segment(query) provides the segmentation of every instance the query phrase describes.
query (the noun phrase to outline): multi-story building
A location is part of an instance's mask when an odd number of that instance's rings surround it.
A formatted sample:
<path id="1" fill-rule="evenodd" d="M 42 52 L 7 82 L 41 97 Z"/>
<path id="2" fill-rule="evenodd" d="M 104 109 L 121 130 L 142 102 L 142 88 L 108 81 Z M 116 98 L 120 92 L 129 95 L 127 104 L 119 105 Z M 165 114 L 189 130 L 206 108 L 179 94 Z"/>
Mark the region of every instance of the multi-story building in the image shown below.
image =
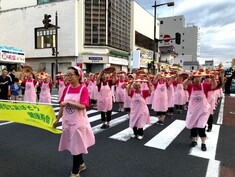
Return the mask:
<path id="1" fill-rule="evenodd" d="M 55 27 L 45 28 L 42 22 L 45 13 L 51 15 L 52 24 L 55 24 L 55 14 L 57 11 L 58 17 L 58 65 L 59 71 L 66 72 L 68 66 L 80 64 L 83 68 L 85 72 L 96 72 L 110 65 L 114 66 L 119 70 L 128 71 L 128 62 L 130 51 L 130 40 L 131 6 L 131 2 L 127 0 L 118 1 L 114 0 L 83 0 L 79 1 L 75 0 L 26 0 L 16 1 L 0 0 L 0 20 L 1 24 L 0 33 L 1 33 L 0 44 L 3 45 L 16 47 L 22 49 L 25 53 L 27 64 L 31 65 L 35 72 L 42 70 L 54 75 L 56 61 L 54 56 L 52 56 L 52 50 L 55 46 Z"/>
<path id="2" fill-rule="evenodd" d="M 200 46 L 199 44 L 200 40 L 200 36 L 199 32 L 198 27 L 192 24 L 189 24 L 185 25 L 185 20 L 184 16 L 180 15 L 182 16 L 175 16 L 171 17 L 159 18 L 158 19 L 160 22 L 160 39 L 161 39 L 167 34 L 168 36 L 169 34 L 172 39 L 168 42 L 161 41 L 159 44 L 160 48 L 162 46 L 169 46 L 174 48 L 174 52 L 176 52 L 178 56 L 177 56 L 175 60 L 175 64 L 178 64 L 184 67 L 186 64 L 187 68 L 193 67 L 198 65 L 198 59 L 200 51 Z M 180 32 L 181 36 L 181 42 L 179 45 L 175 43 L 175 34 Z M 189 62 L 190 66 L 187 66 Z"/>

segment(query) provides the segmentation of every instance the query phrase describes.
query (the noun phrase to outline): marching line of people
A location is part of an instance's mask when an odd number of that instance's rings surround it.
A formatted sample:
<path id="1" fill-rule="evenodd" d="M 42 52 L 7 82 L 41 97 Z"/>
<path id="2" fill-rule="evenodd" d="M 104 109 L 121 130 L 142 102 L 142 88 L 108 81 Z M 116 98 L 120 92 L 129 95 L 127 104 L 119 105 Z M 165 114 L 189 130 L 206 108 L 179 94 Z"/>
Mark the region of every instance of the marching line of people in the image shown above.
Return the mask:
<path id="1" fill-rule="evenodd" d="M 100 113 L 102 123 L 101 129 L 108 129 L 112 120 L 112 111 L 114 102 L 118 103 L 119 111 L 126 111 L 129 116 L 129 127 L 133 129 L 133 133 L 131 137 L 140 140 L 144 139 L 144 133 L 143 129 L 146 124 L 150 124 L 150 109 L 153 110 L 158 118 L 157 124 L 163 126 L 165 122 L 166 118 L 176 118 L 174 109 L 176 109 L 176 114 L 181 114 L 183 109 L 187 109 L 186 122 L 186 128 L 190 129 L 191 142 L 189 147 L 195 147 L 197 144 L 197 137 L 201 137 L 201 150 L 206 152 L 206 124 L 208 124 L 207 132 L 212 131 L 213 117 L 213 112 L 216 106 L 218 98 L 222 97 L 223 74 L 223 70 L 209 71 L 200 71 L 189 73 L 180 73 L 176 71 L 162 72 L 155 75 L 147 74 L 142 70 L 138 70 L 136 73 L 128 74 L 122 71 L 116 72 L 115 67 L 110 67 L 103 70 L 99 73 L 91 73 L 85 78 L 83 71 L 77 66 L 68 68 L 67 74 L 57 73 L 57 79 L 60 109 L 56 120 L 53 125 L 54 129 L 58 126 L 59 120 L 62 119 L 62 133 L 59 146 L 59 151 L 67 150 L 71 152 L 73 159 L 73 165 L 70 177 L 79 177 L 81 172 L 85 170 L 86 166 L 83 160 L 83 155 L 88 153 L 87 148 L 95 144 L 95 138 L 93 133 L 86 112 L 92 103 Z M 41 73 L 34 79 L 31 70 L 23 81 L 20 88 L 24 90 L 24 101 L 32 102 L 36 102 L 37 97 L 36 86 L 40 86 L 40 92 L 38 101 L 51 103 L 51 97 L 50 92 L 52 86 L 50 76 L 45 73 Z"/>

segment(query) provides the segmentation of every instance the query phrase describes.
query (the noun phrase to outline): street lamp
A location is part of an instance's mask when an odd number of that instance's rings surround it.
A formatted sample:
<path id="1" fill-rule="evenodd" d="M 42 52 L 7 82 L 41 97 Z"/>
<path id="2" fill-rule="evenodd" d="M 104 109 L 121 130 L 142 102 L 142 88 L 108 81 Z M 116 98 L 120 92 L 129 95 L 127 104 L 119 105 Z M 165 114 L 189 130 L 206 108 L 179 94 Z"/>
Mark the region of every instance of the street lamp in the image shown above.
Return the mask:
<path id="1" fill-rule="evenodd" d="M 156 8 L 160 6 L 167 5 L 168 7 L 173 6 L 174 6 L 174 2 L 163 3 L 161 4 L 156 4 L 156 0 L 155 3 L 152 7 L 154 7 L 154 41 L 153 56 L 153 67 L 152 65 L 153 69 L 153 74 L 155 74 L 155 67 L 156 51 L 157 51 L 156 44 L 158 44 L 158 39 L 156 39 Z"/>

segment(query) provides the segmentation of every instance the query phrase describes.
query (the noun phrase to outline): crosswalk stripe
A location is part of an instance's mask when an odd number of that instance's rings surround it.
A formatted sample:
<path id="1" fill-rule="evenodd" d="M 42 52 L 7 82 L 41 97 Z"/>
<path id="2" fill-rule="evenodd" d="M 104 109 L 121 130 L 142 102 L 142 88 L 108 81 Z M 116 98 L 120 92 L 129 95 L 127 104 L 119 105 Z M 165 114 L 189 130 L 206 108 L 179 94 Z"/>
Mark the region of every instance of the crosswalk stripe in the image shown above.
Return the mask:
<path id="1" fill-rule="evenodd" d="M 214 160 L 209 160 L 208 166 L 207 168 L 207 172 L 205 177 L 219 177 L 220 175 L 219 176 L 220 172 L 220 161 Z"/>
<path id="2" fill-rule="evenodd" d="M 129 115 L 124 115 L 120 117 L 112 120 L 111 122 L 110 120 L 110 128 L 115 126 L 127 120 L 128 116 Z M 100 128 L 102 124 L 99 124 L 99 125 L 92 127 L 92 129 L 94 133 L 95 134 L 99 133 L 107 129 L 102 129 Z"/>
<path id="3" fill-rule="evenodd" d="M 201 150 L 201 146 L 200 144 L 193 148 L 191 148 L 189 155 L 195 156 L 207 159 L 215 159 L 217 145 L 220 128 L 220 125 L 213 125 L 213 128 L 211 132 L 209 133 L 207 133 L 207 137 L 206 141 L 207 151 L 203 151 Z M 200 142 L 200 141 L 201 140 L 197 141 Z"/>
<path id="4" fill-rule="evenodd" d="M 156 148 L 160 149 L 165 150 L 169 145 L 178 135 L 185 127 L 185 121 L 180 120 L 176 120 L 172 123 L 166 128 L 158 134 L 145 144 L 145 146 Z"/>
<path id="5" fill-rule="evenodd" d="M 224 104 L 224 95 L 221 100 L 221 105 L 220 106 L 219 113 L 218 117 L 217 124 L 220 124 L 220 126 L 223 122 L 223 118 Z"/>
<path id="6" fill-rule="evenodd" d="M 122 141 L 126 141 L 130 139 L 131 138 L 131 134 L 133 134 L 133 132 L 132 128 L 129 127 L 129 128 L 124 129 L 124 130 L 117 133 L 109 137 L 109 138 L 118 140 Z M 150 119 L 150 124 L 148 124 L 144 127 L 144 131 L 146 129 L 158 121 L 158 118 L 157 118 L 153 116 L 151 116 Z"/>
<path id="7" fill-rule="evenodd" d="M 89 117 L 89 121 L 90 123 L 96 121 L 96 120 L 100 120 L 101 119 L 101 115 L 99 114 L 91 117 Z M 118 113 L 119 112 L 112 112 L 112 115 L 114 115 Z"/>

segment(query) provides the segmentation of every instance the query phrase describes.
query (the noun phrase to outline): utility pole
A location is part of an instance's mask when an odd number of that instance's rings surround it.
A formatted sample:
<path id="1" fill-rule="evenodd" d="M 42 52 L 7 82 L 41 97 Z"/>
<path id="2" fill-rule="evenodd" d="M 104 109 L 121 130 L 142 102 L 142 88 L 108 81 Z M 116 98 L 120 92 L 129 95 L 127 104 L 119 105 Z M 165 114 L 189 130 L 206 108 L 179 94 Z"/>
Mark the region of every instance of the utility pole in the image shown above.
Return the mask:
<path id="1" fill-rule="evenodd" d="M 57 75 L 58 71 L 58 52 L 59 54 L 58 49 L 58 17 L 57 12 L 56 10 L 55 19 L 55 72 Z"/>

